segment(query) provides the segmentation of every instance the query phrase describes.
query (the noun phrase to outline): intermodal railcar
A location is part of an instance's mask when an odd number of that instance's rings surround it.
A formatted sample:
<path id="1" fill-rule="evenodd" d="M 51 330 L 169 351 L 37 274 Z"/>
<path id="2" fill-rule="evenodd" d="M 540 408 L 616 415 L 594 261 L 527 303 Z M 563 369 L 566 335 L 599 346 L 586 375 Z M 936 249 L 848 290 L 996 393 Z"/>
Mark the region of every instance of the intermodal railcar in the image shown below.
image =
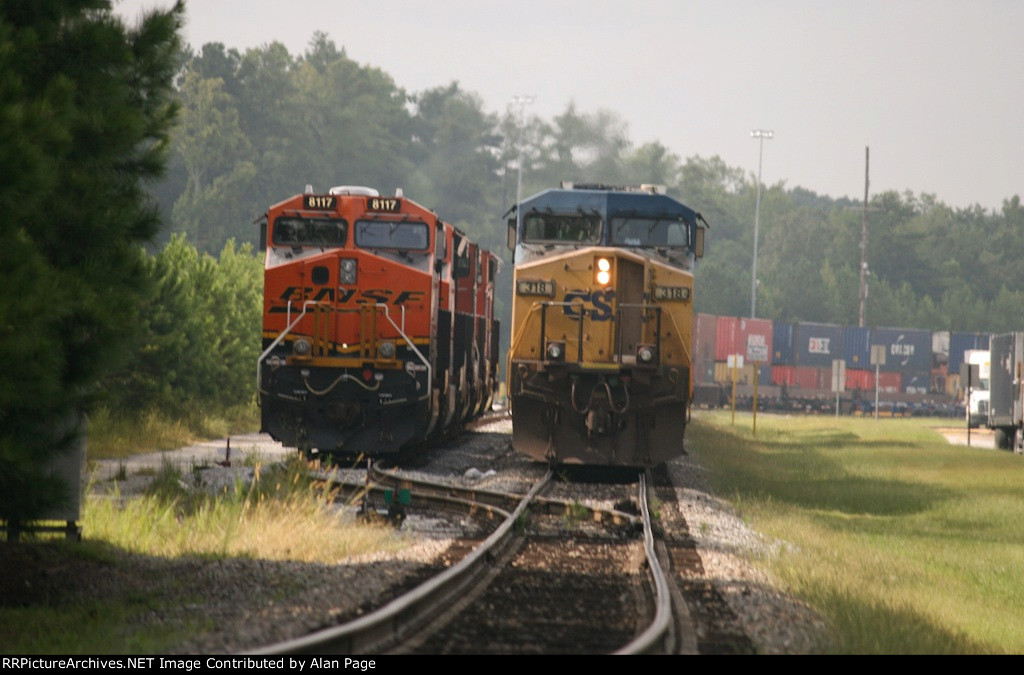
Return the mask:
<path id="1" fill-rule="evenodd" d="M 445 435 L 489 409 L 497 388 L 499 324 L 494 318 L 494 284 L 500 260 L 435 213 L 401 194 L 383 195 L 373 188 L 340 185 L 323 194 L 307 190 L 270 207 L 262 219 L 262 240 L 265 251 L 265 279 L 261 353 L 257 367 L 262 430 L 283 443 L 313 455 L 391 457 Z"/>
<path id="2" fill-rule="evenodd" d="M 508 246 L 514 250 L 514 292 L 507 376 L 515 450 L 537 461 L 559 464 L 653 466 L 683 453 L 683 437 L 692 390 L 691 355 L 695 259 L 702 256 L 706 223 L 698 212 L 667 195 L 658 186 L 563 185 L 526 198 L 514 207 L 515 216 L 508 221 Z"/>

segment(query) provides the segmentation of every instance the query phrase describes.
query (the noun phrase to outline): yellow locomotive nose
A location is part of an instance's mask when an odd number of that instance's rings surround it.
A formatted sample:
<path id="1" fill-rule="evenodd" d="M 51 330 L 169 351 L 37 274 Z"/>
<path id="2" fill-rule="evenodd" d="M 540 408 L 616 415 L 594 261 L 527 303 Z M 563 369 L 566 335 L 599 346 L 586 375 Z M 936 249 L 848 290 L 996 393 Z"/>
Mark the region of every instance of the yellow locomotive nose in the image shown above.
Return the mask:
<path id="1" fill-rule="evenodd" d="M 596 282 L 602 286 L 607 286 L 611 280 L 611 260 L 606 257 L 601 257 L 596 259 L 595 264 L 595 268 L 596 272 L 595 277 Z"/>

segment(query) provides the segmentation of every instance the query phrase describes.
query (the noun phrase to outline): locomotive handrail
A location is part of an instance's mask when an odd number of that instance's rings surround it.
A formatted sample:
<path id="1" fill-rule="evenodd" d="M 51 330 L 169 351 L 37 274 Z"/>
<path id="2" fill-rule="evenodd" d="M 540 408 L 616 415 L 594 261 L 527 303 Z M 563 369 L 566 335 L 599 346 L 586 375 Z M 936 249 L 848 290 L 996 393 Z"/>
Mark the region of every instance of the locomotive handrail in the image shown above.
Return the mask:
<path id="1" fill-rule="evenodd" d="M 384 316 L 395 329 L 413 352 L 416 354 L 425 366 L 427 374 L 425 392 L 418 400 L 424 400 L 430 397 L 432 388 L 432 368 L 429 361 L 415 345 L 404 330 L 404 307 L 403 310 L 403 326 L 401 329 L 390 316 L 388 306 L 381 303 L 375 303 L 375 308 L 382 308 L 384 311 Z"/>
<path id="2" fill-rule="evenodd" d="M 529 320 L 530 315 L 539 309 L 540 309 L 543 303 L 539 302 L 533 302 L 527 315 L 521 323 L 518 333 L 514 338 L 510 347 L 509 352 L 510 358 L 515 352 L 526 330 Z"/>
<path id="3" fill-rule="evenodd" d="M 261 370 L 260 366 L 264 359 L 269 355 L 272 350 L 278 346 L 281 342 L 300 321 L 304 317 L 308 310 L 308 306 L 318 304 L 313 300 L 308 300 L 303 303 L 302 311 L 296 319 L 288 325 L 260 355 L 257 360 L 257 392 L 262 392 L 261 383 Z M 288 307 L 289 312 L 288 316 L 290 317 L 291 302 L 289 300 Z"/>

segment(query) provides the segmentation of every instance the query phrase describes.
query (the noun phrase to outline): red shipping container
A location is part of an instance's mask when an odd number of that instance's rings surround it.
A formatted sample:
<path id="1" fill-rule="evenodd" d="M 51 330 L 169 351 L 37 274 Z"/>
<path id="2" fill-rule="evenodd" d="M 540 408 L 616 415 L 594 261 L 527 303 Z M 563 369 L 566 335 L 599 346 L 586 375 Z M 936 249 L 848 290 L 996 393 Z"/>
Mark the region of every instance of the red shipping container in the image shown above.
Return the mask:
<path id="1" fill-rule="evenodd" d="M 827 369 L 811 367 L 796 367 L 796 386 L 802 389 L 819 390 L 831 390 L 831 369 Z"/>
<path id="2" fill-rule="evenodd" d="M 716 348 L 715 357 L 716 361 L 727 361 L 729 356 L 737 353 L 735 349 L 736 341 L 738 319 L 734 317 L 717 317 L 716 324 Z"/>
<path id="3" fill-rule="evenodd" d="M 771 384 L 778 386 L 795 386 L 796 382 L 796 366 L 791 366 L 781 365 L 781 366 L 771 366 Z"/>
<path id="4" fill-rule="evenodd" d="M 766 319 L 726 317 L 718 317 L 716 328 L 717 329 L 716 360 L 725 362 L 731 354 L 741 354 L 746 362 L 750 360 L 750 350 L 755 349 L 764 354 L 763 362 L 770 362 L 772 357 L 773 322 Z"/>
<path id="5" fill-rule="evenodd" d="M 879 372 L 878 388 L 880 392 L 887 393 L 897 393 L 902 391 L 902 373 L 898 372 L 883 372 Z"/>
<path id="6" fill-rule="evenodd" d="M 864 390 L 874 390 L 874 373 L 872 370 L 856 369 L 845 369 L 846 374 L 845 387 L 847 391 Z"/>

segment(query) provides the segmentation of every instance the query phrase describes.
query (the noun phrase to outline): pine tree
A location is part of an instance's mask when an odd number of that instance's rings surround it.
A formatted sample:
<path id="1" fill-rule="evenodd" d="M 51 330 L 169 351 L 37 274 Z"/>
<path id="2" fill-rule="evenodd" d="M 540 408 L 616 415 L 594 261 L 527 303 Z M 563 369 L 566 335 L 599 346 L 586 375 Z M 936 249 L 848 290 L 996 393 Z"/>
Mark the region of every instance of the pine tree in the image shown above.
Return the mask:
<path id="1" fill-rule="evenodd" d="M 159 230 L 158 208 L 145 197 L 147 184 L 159 177 L 165 165 L 168 136 L 177 108 L 172 83 L 178 64 L 183 2 L 166 11 L 152 11 L 131 30 L 112 14 L 109 0 L 6 0 L 0 7 L 0 204 L 0 490 L 0 519 L 15 521 L 34 517 L 61 500 L 60 482 L 44 478 L 49 458 L 69 447 L 96 394 L 99 378 L 116 363 L 146 287 L 142 246 Z"/>

